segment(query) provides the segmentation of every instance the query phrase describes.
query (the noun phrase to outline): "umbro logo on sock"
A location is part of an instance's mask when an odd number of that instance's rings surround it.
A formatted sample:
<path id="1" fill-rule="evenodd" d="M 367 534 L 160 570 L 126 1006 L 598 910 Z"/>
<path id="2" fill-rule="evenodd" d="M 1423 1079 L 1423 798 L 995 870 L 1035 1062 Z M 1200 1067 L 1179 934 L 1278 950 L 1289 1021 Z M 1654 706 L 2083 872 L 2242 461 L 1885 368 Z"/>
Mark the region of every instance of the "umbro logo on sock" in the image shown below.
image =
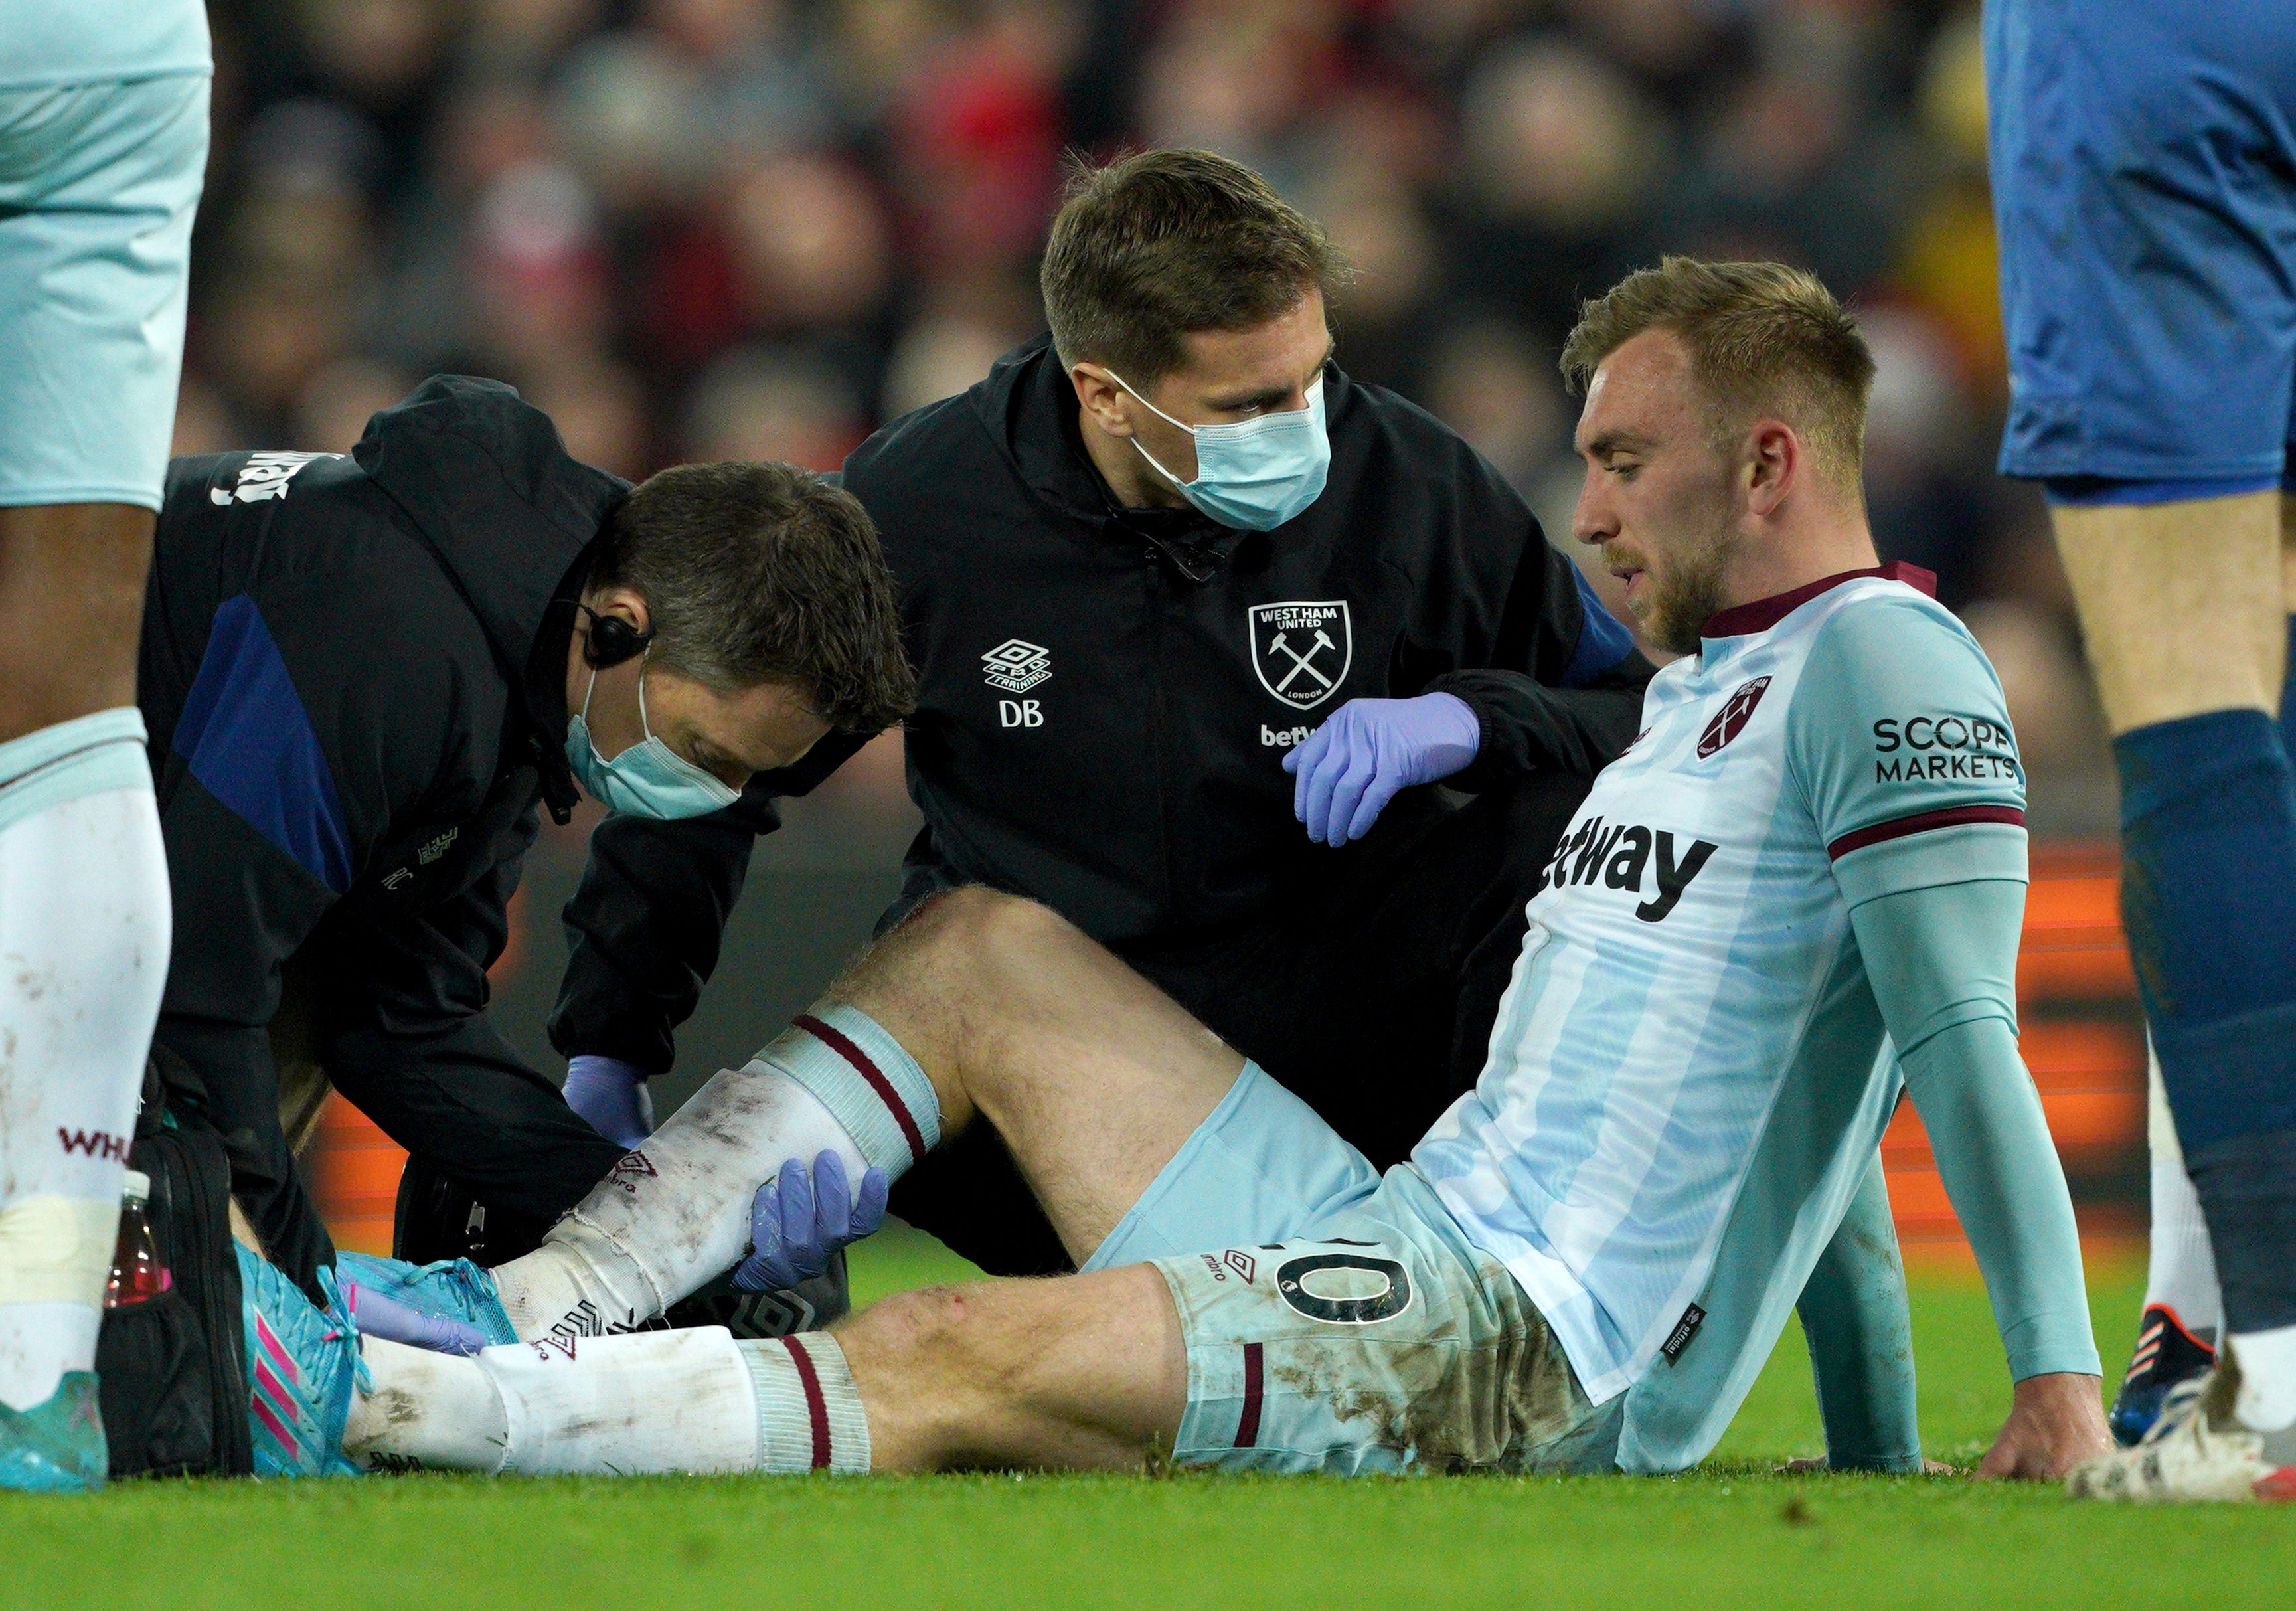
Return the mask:
<path id="1" fill-rule="evenodd" d="M 634 1196 L 636 1191 L 636 1181 L 641 1179 L 656 1177 L 659 1173 L 642 1151 L 634 1151 L 625 1155 L 612 1167 L 603 1183 L 615 1185 Z"/>
<path id="2" fill-rule="evenodd" d="M 126 1139 L 102 1131 L 76 1130 L 59 1127 L 57 1133 L 63 1149 L 68 1155 L 77 1152 L 96 1158 L 125 1162 L 128 1155 L 129 1142 Z"/>

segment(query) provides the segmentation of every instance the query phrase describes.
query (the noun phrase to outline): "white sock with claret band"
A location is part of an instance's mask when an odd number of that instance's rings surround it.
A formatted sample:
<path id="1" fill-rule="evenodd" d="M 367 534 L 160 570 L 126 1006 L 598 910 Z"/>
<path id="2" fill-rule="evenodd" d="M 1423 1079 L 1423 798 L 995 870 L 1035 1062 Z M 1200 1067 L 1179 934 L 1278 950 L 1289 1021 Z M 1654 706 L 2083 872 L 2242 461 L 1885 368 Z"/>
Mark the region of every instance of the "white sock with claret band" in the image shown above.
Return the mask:
<path id="1" fill-rule="evenodd" d="M 856 1475 L 870 1469 L 870 1443 L 865 1416 L 842 1348 L 828 1332 L 811 1332 L 781 1339 L 741 1342 L 738 1346 L 751 1374 L 756 1404 L 757 1469 L 777 1474 L 826 1471 Z"/>
<path id="2" fill-rule="evenodd" d="M 369 1339 L 365 1344 L 374 1385 L 358 1394 L 345 1429 L 344 1450 L 368 1470 L 408 1467 L 544 1475 L 743 1472 L 756 1467 L 758 1451 L 758 1411 L 749 1365 L 729 1333 L 720 1327 L 603 1337 L 558 1338 L 486 1348 L 473 1357 L 436 1354 Z"/>
<path id="3" fill-rule="evenodd" d="M 897 1179 L 939 1141 L 938 1100 L 922 1069 L 882 1027 L 857 1008 L 838 1003 L 800 1016 L 743 1069 L 718 1073 L 548 1234 L 541 1248 L 492 1271 L 503 1307 L 520 1337 L 594 1335 L 649 1319 L 737 1263 L 750 1246 L 750 1211 L 756 1190 L 790 1160 L 836 1150 L 854 1181 L 873 1166 Z"/>
<path id="4" fill-rule="evenodd" d="M 117 1239 L 121 1185 L 146 1058 L 168 970 L 170 908 L 165 860 L 139 711 L 122 707 L 59 724 L 0 745 L 0 1402 L 24 1410 L 50 1399 L 64 1372 L 92 1369 L 103 1291 Z"/>

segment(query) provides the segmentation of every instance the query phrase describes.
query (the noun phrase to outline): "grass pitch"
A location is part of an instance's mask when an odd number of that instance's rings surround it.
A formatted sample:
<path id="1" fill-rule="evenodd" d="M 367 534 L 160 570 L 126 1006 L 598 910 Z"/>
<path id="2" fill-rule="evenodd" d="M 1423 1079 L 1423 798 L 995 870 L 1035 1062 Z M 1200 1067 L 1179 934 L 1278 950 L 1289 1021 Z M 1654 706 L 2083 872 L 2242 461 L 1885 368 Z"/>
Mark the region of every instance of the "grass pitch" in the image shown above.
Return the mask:
<path id="1" fill-rule="evenodd" d="M 1694 1474 L 1671 1479 L 1363 1479 L 991 1477 L 493 1480 L 430 1475 L 322 1484 L 127 1484 L 90 1502 L 0 1496 L 0 1607 L 357 1607 L 485 1611 L 507 1604 L 653 1607 L 1342 1607 L 1620 1606 L 2063 1607 L 2296 1606 L 2296 1508 L 2134 1511 L 2070 1505 L 2054 1489 L 1977 1484 L 1957 1478 L 1775 1477 L 1773 1464 L 1823 1450 L 1802 1346 L 1789 1334 L 1714 1459 Z M 1923 1426 L 1931 1455 L 1972 1463 L 1996 1428 L 2009 1398 L 1988 1307 L 1973 1271 L 1916 1268 L 1914 1301 Z M 885 1237 L 856 1254 L 858 1298 L 964 1271 L 924 1238 Z M 2100 1340 L 2125 1351 L 2139 1295 L 2139 1270 L 2112 1262 L 2091 1270 Z"/>

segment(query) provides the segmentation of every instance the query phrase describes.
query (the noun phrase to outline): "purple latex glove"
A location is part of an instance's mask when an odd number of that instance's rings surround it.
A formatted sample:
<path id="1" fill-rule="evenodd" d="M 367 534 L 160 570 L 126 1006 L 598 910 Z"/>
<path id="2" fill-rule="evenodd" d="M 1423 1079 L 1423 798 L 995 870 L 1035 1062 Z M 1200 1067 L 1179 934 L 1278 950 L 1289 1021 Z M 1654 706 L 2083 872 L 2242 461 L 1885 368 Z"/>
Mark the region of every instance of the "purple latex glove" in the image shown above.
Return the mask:
<path id="1" fill-rule="evenodd" d="M 1480 748 L 1480 723 L 1471 707 L 1453 695 L 1434 693 L 1407 699 L 1356 698 L 1342 705 L 1304 742 L 1283 757 L 1283 769 L 1295 776 L 1295 814 L 1313 841 L 1335 847 L 1365 835 L 1391 797 L 1404 787 L 1434 782 L 1460 771 L 1473 760 Z"/>
<path id="2" fill-rule="evenodd" d="M 634 1149 L 653 1132 L 653 1115 L 644 1073 L 635 1065 L 600 1055 L 579 1055 L 570 1059 L 562 1093 L 568 1105 L 603 1135 L 627 1149 Z"/>
<path id="3" fill-rule="evenodd" d="M 391 1298 L 345 1280 L 340 1286 L 360 1335 L 451 1354 L 474 1355 L 487 1345 L 485 1336 L 478 1327 L 451 1317 L 428 1314 Z"/>
<path id="4" fill-rule="evenodd" d="M 874 1232 L 884 1218 L 890 1183 L 883 1171 L 873 1168 L 865 1172 L 857 1201 L 851 1194 L 841 1157 L 834 1151 L 823 1151 L 809 1170 L 802 1159 L 791 1159 L 756 1192 L 752 1212 L 752 1250 L 734 1272 L 734 1286 L 748 1292 L 778 1291 L 796 1286 L 800 1279 L 821 1274 L 836 1251 Z"/>

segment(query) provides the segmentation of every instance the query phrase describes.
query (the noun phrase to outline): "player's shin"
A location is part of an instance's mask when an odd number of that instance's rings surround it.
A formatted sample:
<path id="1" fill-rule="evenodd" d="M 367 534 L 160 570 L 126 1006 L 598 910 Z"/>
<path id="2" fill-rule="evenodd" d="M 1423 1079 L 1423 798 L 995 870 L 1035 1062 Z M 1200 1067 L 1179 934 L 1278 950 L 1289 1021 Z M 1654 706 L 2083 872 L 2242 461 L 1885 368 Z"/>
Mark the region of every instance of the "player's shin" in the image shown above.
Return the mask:
<path id="1" fill-rule="evenodd" d="M 758 1188 L 790 1160 L 834 1151 L 857 1181 L 871 1168 L 898 1179 L 939 1140 L 940 1115 L 931 1083 L 913 1057 L 874 1019 L 849 1006 L 836 1003 L 804 1015 L 741 1070 L 720 1072 L 560 1223 L 537 1251 L 493 1271 L 502 1305 L 520 1337 L 594 1335 L 646 1320 L 737 1263 L 750 1245 L 752 1200 Z"/>
<path id="2" fill-rule="evenodd" d="M 140 713 L 123 707 L 43 728 L 0 746 L 0 1404 L 28 1410 L 51 1398 L 65 1374 L 91 1369 L 139 1087 L 168 967 L 169 893 Z"/>

